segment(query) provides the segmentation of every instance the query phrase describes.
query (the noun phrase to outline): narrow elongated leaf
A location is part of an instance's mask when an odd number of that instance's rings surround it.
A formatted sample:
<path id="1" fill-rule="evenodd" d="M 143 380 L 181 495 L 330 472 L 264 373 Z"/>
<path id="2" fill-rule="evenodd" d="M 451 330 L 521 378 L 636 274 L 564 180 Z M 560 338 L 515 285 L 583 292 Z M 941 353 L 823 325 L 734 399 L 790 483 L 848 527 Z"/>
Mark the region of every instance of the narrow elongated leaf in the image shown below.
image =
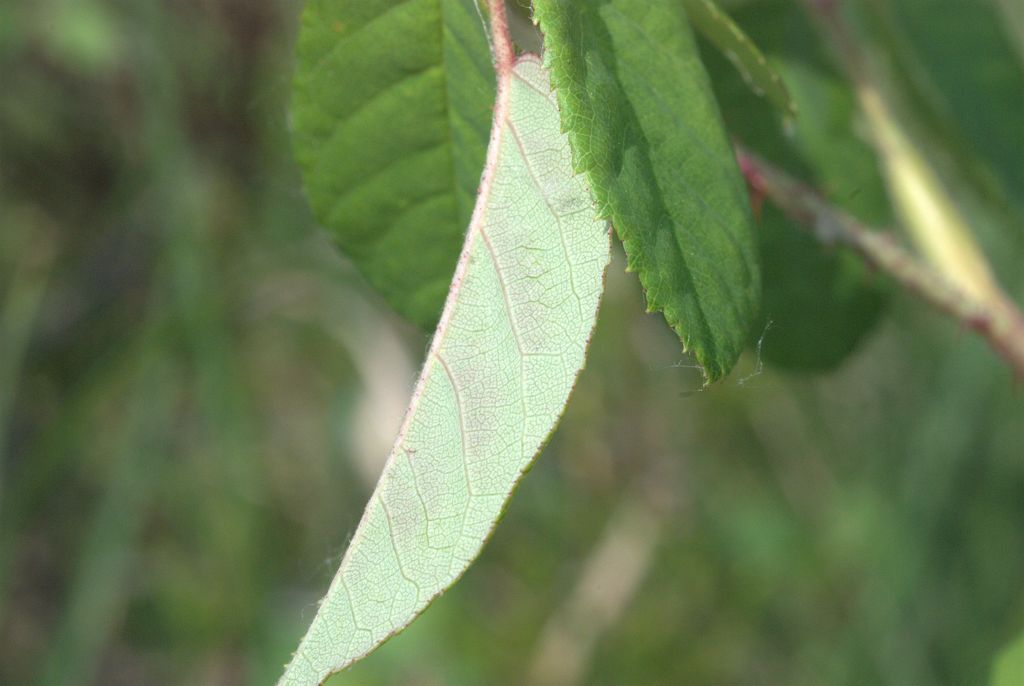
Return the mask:
<path id="1" fill-rule="evenodd" d="M 610 252 L 607 222 L 596 219 L 596 210 L 583 178 L 572 173 L 571 156 L 545 72 L 536 57 L 525 56 L 499 76 L 499 93 L 487 163 L 477 203 L 447 301 L 412 401 L 394 448 L 329 591 L 281 682 L 288 684 L 315 684 L 360 658 L 406 625 L 465 571 L 490 534 L 513 488 L 535 457 L 561 413 L 584 361 L 585 349 L 594 323 Z"/>
<path id="2" fill-rule="evenodd" d="M 768 99 L 780 112 L 789 117 L 796 116 L 796 107 L 779 73 L 774 69 L 760 49 L 736 23 L 711 0 L 683 0 L 689 19 L 701 34 L 729 59 L 755 93 Z"/>
<path id="3" fill-rule="evenodd" d="M 294 150 L 304 174 L 305 186 L 316 217 L 369 280 L 399 312 L 427 329 L 436 323 L 472 208 L 486 147 L 495 89 L 490 53 L 473 0 L 308 0 L 302 15 L 291 113 Z"/>
<path id="4" fill-rule="evenodd" d="M 545 35 L 546 58 L 559 99 L 563 125 L 569 134 L 577 170 L 586 173 L 603 215 L 610 218 L 624 245 L 631 269 L 637 271 L 651 310 L 661 311 L 686 348 L 692 349 L 711 381 L 730 371 L 745 343 L 760 300 L 760 282 L 747 193 L 740 176 L 680 0 L 536 0 L 535 17 Z"/>

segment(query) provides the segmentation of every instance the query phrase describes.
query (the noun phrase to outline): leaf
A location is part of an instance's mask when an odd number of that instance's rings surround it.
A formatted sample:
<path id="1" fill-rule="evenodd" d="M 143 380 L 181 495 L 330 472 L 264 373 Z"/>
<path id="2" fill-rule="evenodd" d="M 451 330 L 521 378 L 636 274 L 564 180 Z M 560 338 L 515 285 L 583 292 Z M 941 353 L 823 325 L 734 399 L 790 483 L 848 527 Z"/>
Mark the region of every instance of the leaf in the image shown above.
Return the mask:
<path id="1" fill-rule="evenodd" d="M 1018 686 L 1024 682 L 1024 635 L 1020 635 L 999 654 L 994 665 L 990 686 Z"/>
<path id="2" fill-rule="evenodd" d="M 784 122 L 761 99 L 751 96 L 750 89 L 715 49 L 704 50 L 705 59 L 729 132 L 760 154 L 815 185 L 833 202 L 869 224 L 883 225 L 891 221 L 891 212 L 872 148 L 855 134 L 856 100 L 848 85 L 830 68 L 828 58 L 805 38 L 814 32 L 800 8 L 787 0 L 762 0 L 739 9 L 733 17 L 765 51 L 770 62 L 785 81 L 800 115 Z M 772 323 L 760 349 L 767 364 L 803 371 L 824 371 L 839 365 L 876 324 L 885 310 L 887 292 L 859 257 L 824 246 L 768 203 L 764 206 L 757 227 L 763 276 L 762 317 Z M 764 329 L 764 324 L 753 331 L 758 337 Z"/>
<path id="3" fill-rule="evenodd" d="M 560 132 L 558 114 L 547 76 L 537 57 L 525 56 L 500 75 L 494 127 L 480 193 L 445 307 L 400 433 L 379 482 L 321 607 L 280 683 L 314 684 L 357 660 L 404 627 L 465 571 L 489 536 L 509 496 L 554 427 L 580 371 L 595 319 L 610 251 L 607 223 L 598 219 L 583 177 L 573 175 L 567 138 Z"/>
<path id="4" fill-rule="evenodd" d="M 536 0 L 535 17 L 545 35 L 546 58 L 559 99 L 563 126 L 568 132 L 576 169 L 586 173 L 603 215 L 610 218 L 627 252 L 629 268 L 638 272 L 651 311 L 661 311 L 686 348 L 694 351 L 709 380 L 719 379 L 733 367 L 745 343 L 760 299 L 759 271 L 747 197 L 680 0 Z"/>
<path id="5" fill-rule="evenodd" d="M 759 233 L 764 279 L 763 314 L 773 322 L 772 333 L 762 351 L 766 361 L 791 369 L 823 372 L 837 366 L 856 350 L 857 346 L 877 324 L 886 308 L 888 291 L 858 255 L 825 246 L 777 212 L 766 207 Z M 810 166 L 809 175 L 834 203 L 877 225 L 890 221 L 890 209 L 872 150 L 852 134 L 856 100 L 843 83 L 810 64 L 787 60 L 778 67 L 788 80 L 802 113 L 793 127 L 793 137 L 788 141 L 794 151 L 778 158 L 795 158 L 798 166 Z M 764 138 L 761 145 L 772 147 Z"/>
<path id="6" fill-rule="evenodd" d="M 309 0 L 302 15 L 291 111 L 294 150 L 303 172 L 306 190 L 318 221 L 330 230 L 337 244 L 397 311 L 427 329 L 436 323 L 473 205 L 489 129 L 494 88 L 489 49 L 472 0 Z"/>
<path id="7" fill-rule="evenodd" d="M 683 0 L 689 19 L 704 38 L 714 45 L 734 66 L 757 95 L 765 97 L 785 116 L 792 117 L 796 115 L 797 109 L 780 75 L 771 65 L 758 47 L 736 23 L 711 0 Z"/>
<path id="8" fill-rule="evenodd" d="M 758 348 L 767 363 L 794 370 L 825 372 L 837 366 L 853 352 L 878 321 L 887 301 L 884 292 L 860 257 L 850 252 L 830 249 L 789 220 L 774 206 L 766 203 L 759 228 L 764 284 L 763 313 L 770 326 Z"/>

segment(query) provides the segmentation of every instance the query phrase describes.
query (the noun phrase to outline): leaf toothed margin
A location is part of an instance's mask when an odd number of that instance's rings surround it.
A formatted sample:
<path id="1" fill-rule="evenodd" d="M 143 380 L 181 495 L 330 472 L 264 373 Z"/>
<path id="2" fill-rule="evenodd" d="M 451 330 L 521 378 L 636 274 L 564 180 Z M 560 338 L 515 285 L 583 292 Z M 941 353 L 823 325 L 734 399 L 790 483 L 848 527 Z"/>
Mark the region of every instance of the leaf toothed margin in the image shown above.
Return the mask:
<path id="1" fill-rule="evenodd" d="M 681 3 L 677 0 L 536 0 L 534 18 L 545 35 L 545 64 L 550 70 L 560 106 L 563 129 L 568 132 L 577 172 L 585 173 L 603 216 L 610 219 L 626 250 L 629 269 L 638 273 L 651 311 L 661 311 L 688 351 L 692 350 L 710 382 L 722 377 L 733 367 L 746 343 L 760 302 L 760 277 L 748 197 Z"/>

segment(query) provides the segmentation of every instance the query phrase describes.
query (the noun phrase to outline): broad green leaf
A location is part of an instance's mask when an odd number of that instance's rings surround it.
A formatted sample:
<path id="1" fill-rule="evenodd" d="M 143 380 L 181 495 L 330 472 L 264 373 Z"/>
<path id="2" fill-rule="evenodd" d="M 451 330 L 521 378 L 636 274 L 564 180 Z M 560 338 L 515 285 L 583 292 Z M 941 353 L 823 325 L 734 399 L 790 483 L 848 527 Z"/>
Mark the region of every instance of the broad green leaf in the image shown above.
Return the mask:
<path id="1" fill-rule="evenodd" d="M 766 322 L 763 339 L 758 340 L 758 349 L 767 364 L 802 371 L 826 371 L 837 366 L 851 354 L 877 322 L 886 302 L 885 292 L 860 257 L 848 251 L 825 246 L 767 202 L 759 226 L 764 285 L 763 311 Z"/>
<path id="2" fill-rule="evenodd" d="M 302 15 L 291 113 L 294 151 L 304 174 L 305 187 L 316 216 L 366 277 L 400 313 L 427 329 L 436 323 L 472 208 L 483 163 L 493 101 L 494 83 L 489 50 L 473 0 L 308 0 Z"/>
<path id="3" fill-rule="evenodd" d="M 320 609 L 280 683 L 313 685 L 357 660 L 405 626 L 465 571 L 489 536 L 512 491 L 554 427 L 580 371 L 595 318 L 610 252 L 608 224 L 598 218 L 584 178 L 573 174 L 568 140 L 560 131 L 558 113 L 547 75 L 537 57 L 525 56 L 499 77 L 498 104 L 481 190 L 445 307 L 400 433 L 379 482 Z"/>
<path id="4" fill-rule="evenodd" d="M 835 367 L 847 358 L 880 320 L 888 300 L 885 280 L 880 280 L 858 255 L 825 245 L 778 212 L 766 207 L 759 233 L 764 277 L 764 296 L 762 314 L 773 322 L 771 333 L 762 350 L 765 361 L 793 369 L 824 371 Z M 779 150 L 787 143 L 790 149 L 775 158 L 780 161 L 792 160 L 795 166 L 809 168 L 805 179 L 815 182 L 832 202 L 872 225 L 884 226 L 891 221 L 891 211 L 872 149 L 854 135 L 856 100 L 844 83 L 809 62 L 788 59 L 779 61 L 779 68 L 790 85 L 801 112 L 792 128 L 792 135 L 779 140 L 776 148 L 768 138 L 757 141 L 763 148 Z"/>
<path id="5" fill-rule="evenodd" d="M 756 94 L 767 98 L 784 115 L 791 117 L 796 115 L 797 109 L 779 73 L 773 68 L 759 48 L 737 24 L 711 0 L 683 0 L 689 19 L 704 38 L 710 42 L 729 59 Z"/>
<path id="6" fill-rule="evenodd" d="M 1018 637 L 1000 653 L 995 662 L 991 679 L 990 686 L 1020 686 L 1024 681 L 1024 635 Z"/>
<path id="7" fill-rule="evenodd" d="M 662 312 L 687 349 L 692 349 L 710 381 L 730 371 L 745 344 L 760 298 L 760 280 L 748 199 L 680 0 L 536 0 L 535 17 L 545 35 L 546 58 L 561 106 L 562 121 L 572 143 L 575 168 L 587 175 L 603 216 L 610 218 L 626 250 L 629 267 L 639 274 L 650 310 Z"/>
<path id="8" fill-rule="evenodd" d="M 715 49 L 704 49 L 705 59 L 729 132 L 762 156 L 819 188 L 832 202 L 871 225 L 884 225 L 891 221 L 891 212 L 872 148 L 856 135 L 856 100 L 848 85 L 830 68 L 828 58 L 805 38 L 815 33 L 800 8 L 787 0 L 762 0 L 734 11 L 734 18 L 765 51 L 769 61 L 785 81 L 799 113 L 795 119 L 783 121 L 763 100 L 752 96 L 748 87 Z M 757 223 L 763 278 L 762 318 L 771 324 L 760 348 L 767 364 L 808 371 L 824 371 L 841 363 L 880 319 L 887 298 L 882 284 L 856 255 L 826 247 L 766 201 Z M 753 332 L 758 338 L 764 330 L 764 323 Z"/>

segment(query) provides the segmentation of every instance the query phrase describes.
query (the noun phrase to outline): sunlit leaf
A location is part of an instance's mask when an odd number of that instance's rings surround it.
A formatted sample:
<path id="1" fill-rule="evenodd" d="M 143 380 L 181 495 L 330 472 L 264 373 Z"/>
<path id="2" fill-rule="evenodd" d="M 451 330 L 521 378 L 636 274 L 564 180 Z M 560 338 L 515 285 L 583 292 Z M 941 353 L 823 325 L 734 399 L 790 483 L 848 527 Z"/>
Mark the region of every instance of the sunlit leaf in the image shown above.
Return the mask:
<path id="1" fill-rule="evenodd" d="M 492 137 L 480 194 L 440 322 L 396 444 L 332 584 L 281 683 L 313 685 L 362 657 L 407 625 L 466 570 L 490 534 L 516 484 L 532 462 L 560 416 L 581 367 L 595 319 L 610 249 L 607 223 L 598 219 L 584 177 L 573 175 L 567 137 L 560 131 L 558 113 L 547 75 L 536 57 L 526 56 L 501 75 Z"/>
<path id="2" fill-rule="evenodd" d="M 945 156 L 953 159 L 956 172 L 987 195 L 993 192 L 1001 199 L 1024 210 L 1024 127 L 1024 69 L 1015 48 L 1021 47 L 1016 33 L 1022 12 L 1018 9 L 1001 10 L 992 2 L 958 2 L 954 0 L 867 0 L 862 3 L 870 28 L 863 33 L 876 41 L 878 49 L 887 52 L 894 90 L 914 105 L 914 122 L 932 143 L 942 147 Z M 1008 5 L 1020 5 L 1019 0 L 1011 0 Z"/>
<path id="3" fill-rule="evenodd" d="M 1000 653 L 995 662 L 990 686 L 1018 686 L 1024 682 L 1024 634 L 1016 639 Z"/>

